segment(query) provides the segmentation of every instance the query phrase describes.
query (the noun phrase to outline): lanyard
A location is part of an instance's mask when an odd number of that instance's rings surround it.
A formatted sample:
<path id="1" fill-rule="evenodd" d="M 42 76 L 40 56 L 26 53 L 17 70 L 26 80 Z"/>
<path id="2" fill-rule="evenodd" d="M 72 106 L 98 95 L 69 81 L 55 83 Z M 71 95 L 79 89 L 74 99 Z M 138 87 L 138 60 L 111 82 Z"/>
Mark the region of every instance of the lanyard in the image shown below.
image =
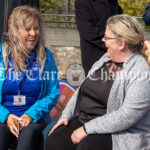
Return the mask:
<path id="1" fill-rule="evenodd" d="M 17 89 L 18 95 L 20 95 L 22 86 L 23 86 L 26 75 L 24 74 L 23 73 L 23 78 L 21 82 L 20 81 L 19 85 L 17 81 L 18 86 Z"/>

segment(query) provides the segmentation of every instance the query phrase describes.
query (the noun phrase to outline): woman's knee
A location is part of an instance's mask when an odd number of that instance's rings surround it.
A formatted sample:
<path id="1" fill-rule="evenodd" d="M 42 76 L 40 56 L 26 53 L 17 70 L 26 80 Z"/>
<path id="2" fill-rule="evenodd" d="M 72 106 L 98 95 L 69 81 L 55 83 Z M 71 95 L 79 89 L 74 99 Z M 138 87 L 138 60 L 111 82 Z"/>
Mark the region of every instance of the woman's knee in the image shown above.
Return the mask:
<path id="1" fill-rule="evenodd" d="M 54 138 L 52 137 L 54 136 L 49 135 L 51 136 L 47 136 L 45 143 L 45 150 L 57 150 L 56 146 L 57 146 L 59 141 L 58 141 Z"/>
<path id="2" fill-rule="evenodd" d="M 78 145 L 76 150 L 92 150 L 92 146 L 91 143 L 85 141 L 81 141 Z"/>
<path id="3" fill-rule="evenodd" d="M 29 140 L 35 138 L 39 138 L 37 137 L 42 136 L 42 131 L 40 130 L 41 129 L 34 126 L 28 126 L 24 128 L 23 129 L 20 134 L 20 136 L 24 138 Z"/>
<path id="4" fill-rule="evenodd" d="M 0 136 L 2 137 L 8 134 L 10 134 L 10 132 L 8 126 L 6 124 L 0 123 Z"/>
<path id="5" fill-rule="evenodd" d="M 106 149 L 108 150 L 112 150 L 112 142 L 111 135 L 104 135 L 97 134 L 93 135 L 89 135 L 82 140 L 78 145 L 76 150 L 102 150 Z"/>
<path id="6" fill-rule="evenodd" d="M 11 135 L 12 135 L 7 125 L 5 124 L 0 123 L 0 150 L 3 150 L 8 149 L 8 146 L 11 140 Z"/>

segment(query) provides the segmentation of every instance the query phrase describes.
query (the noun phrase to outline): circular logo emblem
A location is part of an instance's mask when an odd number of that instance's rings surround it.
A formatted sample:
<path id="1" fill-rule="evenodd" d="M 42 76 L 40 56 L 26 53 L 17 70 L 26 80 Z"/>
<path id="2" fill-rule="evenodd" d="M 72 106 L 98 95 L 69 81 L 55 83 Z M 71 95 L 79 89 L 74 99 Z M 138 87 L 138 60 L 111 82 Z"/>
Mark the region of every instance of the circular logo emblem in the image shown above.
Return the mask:
<path id="1" fill-rule="evenodd" d="M 67 70 L 67 81 L 71 84 L 76 87 L 80 85 L 81 83 L 85 78 L 85 74 L 84 70 L 81 65 L 77 64 L 73 64 L 69 66 Z"/>

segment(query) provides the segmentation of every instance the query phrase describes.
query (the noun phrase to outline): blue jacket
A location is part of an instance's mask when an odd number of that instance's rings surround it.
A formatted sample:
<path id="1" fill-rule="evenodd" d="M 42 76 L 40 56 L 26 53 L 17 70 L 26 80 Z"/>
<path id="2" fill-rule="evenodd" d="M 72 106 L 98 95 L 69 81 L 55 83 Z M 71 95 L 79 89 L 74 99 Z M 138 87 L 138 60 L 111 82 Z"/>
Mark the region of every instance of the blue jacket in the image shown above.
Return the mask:
<path id="1" fill-rule="evenodd" d="M 51 121 L 49 115 L 49 113 L 53 106 L 55 106 L 57 102 L 58 97 L 60 93 L 60 91 L 58 79 L 58 73 L 57 68 L 52 54 L 47 48 L 46 51 L 46 58 L 44 66 L 42 73 L 41 80 L 41 90 L 39 94 L 39 96 L 37 100 L 25 113 L 33 118 L 33 122 L 37 122 L 39 119 L 44 118 L 44 120 L 48 123 Z M 2 54 L 2 45 L 0 42 L 0 92 L 1 90 L 0 99 L 0 122 L 3 123 L 5 122 L 7 118 L 10 113 L 2 104 L 2 91 L 3 83 L 5 79 L 5 67 L 4 62 L 5 52 L 4 50 Z"/>

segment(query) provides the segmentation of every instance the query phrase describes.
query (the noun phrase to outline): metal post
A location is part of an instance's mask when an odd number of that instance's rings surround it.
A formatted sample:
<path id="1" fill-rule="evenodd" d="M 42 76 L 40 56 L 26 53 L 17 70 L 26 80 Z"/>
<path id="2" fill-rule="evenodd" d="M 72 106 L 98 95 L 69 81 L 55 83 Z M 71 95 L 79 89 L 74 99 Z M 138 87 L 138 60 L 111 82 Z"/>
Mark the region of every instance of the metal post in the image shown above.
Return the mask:
<path id="1" fill-rule="evenodd" d="M 71 11 L 71 2 L 72 1 L 68 0 L 68 13 L 72 12 Z"/>

